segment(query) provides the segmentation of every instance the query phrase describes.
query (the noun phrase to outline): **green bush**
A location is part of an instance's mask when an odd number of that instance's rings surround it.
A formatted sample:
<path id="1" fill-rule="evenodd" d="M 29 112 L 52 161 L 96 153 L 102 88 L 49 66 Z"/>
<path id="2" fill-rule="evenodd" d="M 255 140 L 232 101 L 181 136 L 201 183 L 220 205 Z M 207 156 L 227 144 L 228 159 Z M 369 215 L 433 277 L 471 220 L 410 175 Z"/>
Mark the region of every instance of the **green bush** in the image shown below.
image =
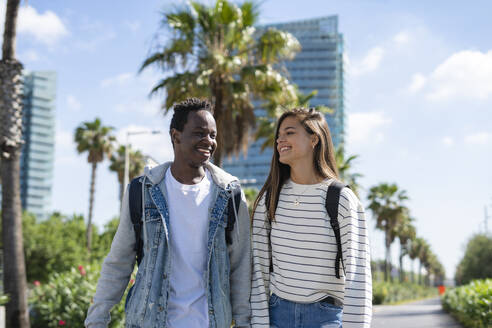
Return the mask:
<path id="1" fill-rule="evenodd" d="M 31 282 L 35 280 L 44 282 L 48 281 L 49 277 L 55 272 L 61 272 L 68 271 L 73 267 L 83 263 L 88 263 L 89 257 L 85 244 L 85 225 L 83 217 L 79 216 L 74 216 L 70 218 L 57 214 L 53 215 L 45 221 L 39 221 L 32 215 L 25 213 L 23 215 L 23 234 L 26 265 L 27 280 Z"/>
<path id="2" fill-rule="evenodd" d="M 79 327 L 83 328 L 87 312 L 96 289 L 97 279 L 99 278 L 100 266 L 79 266 L 78 269 L 72 267 L 70 271 L 62 273 L 54 273 L 45 284 L 35 280 L 30 299 L 31 317 L 31 323 L 33 328 L 47 328 L 63 326 L 78 328 Z M 109 327 L 124 327 L 124 306 L 127 290 L 120 303 L 115 306 L 111 312 L 111 322 Z"/>
<path id="3" fill-rule="evenodd" d="M 492 278 L 492 236 L 483 234 L 476 234 L 471 238 L 467 244 L 465 253 L 457 268 L 455 278 L 457 284 L 459 285 L 468 283 L 473 280 Z"/>
<path id="4" fill-rule="evenodd" d="M 395 303 L 403 301 L 407 301 L 425 298 L 435 296 L 439 295 L 436 287 L 428 287 L 420 285 L 409 283 L 399 283 L 379 282 L 373 281 L 373 304 L 382 304 Z"/>
<path id="5" fill-rule="evenodd" d="M 109 251 L 111 243 L 119 222 L 119 218 L 114 218 L 105 225 L 103 232 L 99 235 L 97 226 L 93 226 L 92 247 L 92 252 L 89 254 L 86 247 L 86 225 L 82 216 L 74 215 L 70 217 L 55 213 L 46 220 L 41 221 L 37 219 L 31 214 L 24 212 L 22 217 L 23 223 L 23 235 L 27 280 L 31 282 L 35 281 L 46 282 L 54 272 L 60 273 L 67 271 L 80 264 L 93 263 L 100 264 Z M 1 243 L 1 232 L 0 234 L 0 245 Z"/>
<path id="6" fill-rule="evenodd" d="M 467 285 L 446 291 L 442 299 L 443 308 L 454 316 L 467 328 L 483 328 L 492 327 L 492 279 L 487 279 L 485 280 L 476 280 Z"/>
<path id="7" fill-rule="evenodd" d="M 8 304 L 9 299 L 8 295 L 0 294 L 0 306 L 5 305 L 7 302 Z"/>

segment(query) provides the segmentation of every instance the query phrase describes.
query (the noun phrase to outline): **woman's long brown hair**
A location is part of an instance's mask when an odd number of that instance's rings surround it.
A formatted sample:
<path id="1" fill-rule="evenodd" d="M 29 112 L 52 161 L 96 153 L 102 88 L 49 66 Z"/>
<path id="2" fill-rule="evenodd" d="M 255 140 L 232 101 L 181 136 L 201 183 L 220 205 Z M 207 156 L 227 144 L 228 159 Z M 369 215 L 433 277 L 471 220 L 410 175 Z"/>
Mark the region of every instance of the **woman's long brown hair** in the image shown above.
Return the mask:
<path id="1" fill-rule="evenodd" d="M 333 145 L 329 128 L 323 114 L 313 109 L 297 108 L 285 112 L 279 119 L 276 126 L 272 160 L 269 174 L 254 203 L 253 210 L 254 214 L 261 198 L 265 195 L 265 204 L 267 212 L 267 217 L 270 222 L 274 220 L 280 192 L 283 185 L 290 176 L 290 166 L 280 163 L 279 158 L 279 154 L 276 145 L 280 126 L 284 119 L 288 117 L 296 117 L 300 123 L 308 134 L 315 135 L 318 137 L 318 141 L 314 148 L 314 165 L 317 175 L 323 178 L 334 178 L 338 179 L 338 172 L 336 164 Z"/>

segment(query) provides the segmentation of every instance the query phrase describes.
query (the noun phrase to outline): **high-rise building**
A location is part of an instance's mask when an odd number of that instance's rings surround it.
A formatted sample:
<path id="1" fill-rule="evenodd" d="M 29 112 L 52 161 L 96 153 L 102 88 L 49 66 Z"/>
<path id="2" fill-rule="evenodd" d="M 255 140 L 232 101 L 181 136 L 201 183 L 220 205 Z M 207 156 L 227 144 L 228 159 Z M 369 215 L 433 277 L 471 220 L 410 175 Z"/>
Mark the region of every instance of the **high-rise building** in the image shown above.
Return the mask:
<path id="1" fill-rule="evenodd" d="M 302 49 L 293 60 L 283 63 L 288 71 L 291 82 L 297 85 L 301 93 L 308 94 L 314 90 L 318 91 L 317 95 L 311 99 L 310 106 L 324 105 L 335 111 L 331 114 L 325 114 L 335 146 L 343 143 L 344 135 L 344 78 L 343 55 L 343 35 L 338 32 L 338 15 L 320 18 L 296 21 L 284 23 L 267 25 L 262 28 L 274 28 L 288 32 L 295 36 L 301 45 Z M 261 188 L 269 172 L 272 155 L 272 149 L 266 149 L 261 153 L 261 140 L 250 145 L 247 156 L 241 155 L 237 158 L 224 161 L 224 166 L 227 171 L 240 178 L 243 186 Z M 264 115 L 262 109 L 256 109 L 256 115 Z"/>
<path id="2" fill-rule="evenodd" d="M 29 72 L 24 75 L 24 96 L 23 119 L 23 135 L 24 143 L 21 156 L 21 175 L 20 179 L 22 208 L 36 215 L 39 220 L 47 218 L 51 200 L 53 175 L 55 138 L 55 109 L 56 87 L 56 73 L 51 71 L 41 71 L 39 72 Z"/>

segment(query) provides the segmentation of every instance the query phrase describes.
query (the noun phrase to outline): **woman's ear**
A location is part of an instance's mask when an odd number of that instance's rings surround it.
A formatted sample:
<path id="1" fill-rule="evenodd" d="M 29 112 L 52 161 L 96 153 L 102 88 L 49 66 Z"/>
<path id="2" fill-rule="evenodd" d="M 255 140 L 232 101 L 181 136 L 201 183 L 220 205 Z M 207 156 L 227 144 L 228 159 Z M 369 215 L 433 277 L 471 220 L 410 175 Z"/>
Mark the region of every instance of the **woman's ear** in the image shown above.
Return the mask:
<path id="1" fill-rule="evenodd" d="M 311 142 L 313 150 L 317 144 L 319 141 L 319 140 L 318 136 L 313 134 L 311 137 Z"/>

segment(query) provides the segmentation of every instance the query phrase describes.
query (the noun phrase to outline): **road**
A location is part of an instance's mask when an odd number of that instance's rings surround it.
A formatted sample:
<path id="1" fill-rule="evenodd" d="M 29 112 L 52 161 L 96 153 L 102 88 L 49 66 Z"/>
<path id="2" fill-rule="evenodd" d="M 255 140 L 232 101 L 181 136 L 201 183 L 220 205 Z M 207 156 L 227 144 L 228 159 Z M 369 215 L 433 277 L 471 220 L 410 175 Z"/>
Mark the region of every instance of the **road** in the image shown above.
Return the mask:
<path id="1" fill-rule="evenodd" d="M 462 326 L 442 309 L 440 299 L 438 298 L 431 299 L 400 305 L 378 305 L 373 307 L 374 309 L 372 323 L 371 327 L 376 328 L 431 328 L 442 327 L 461 328 Z"/>

